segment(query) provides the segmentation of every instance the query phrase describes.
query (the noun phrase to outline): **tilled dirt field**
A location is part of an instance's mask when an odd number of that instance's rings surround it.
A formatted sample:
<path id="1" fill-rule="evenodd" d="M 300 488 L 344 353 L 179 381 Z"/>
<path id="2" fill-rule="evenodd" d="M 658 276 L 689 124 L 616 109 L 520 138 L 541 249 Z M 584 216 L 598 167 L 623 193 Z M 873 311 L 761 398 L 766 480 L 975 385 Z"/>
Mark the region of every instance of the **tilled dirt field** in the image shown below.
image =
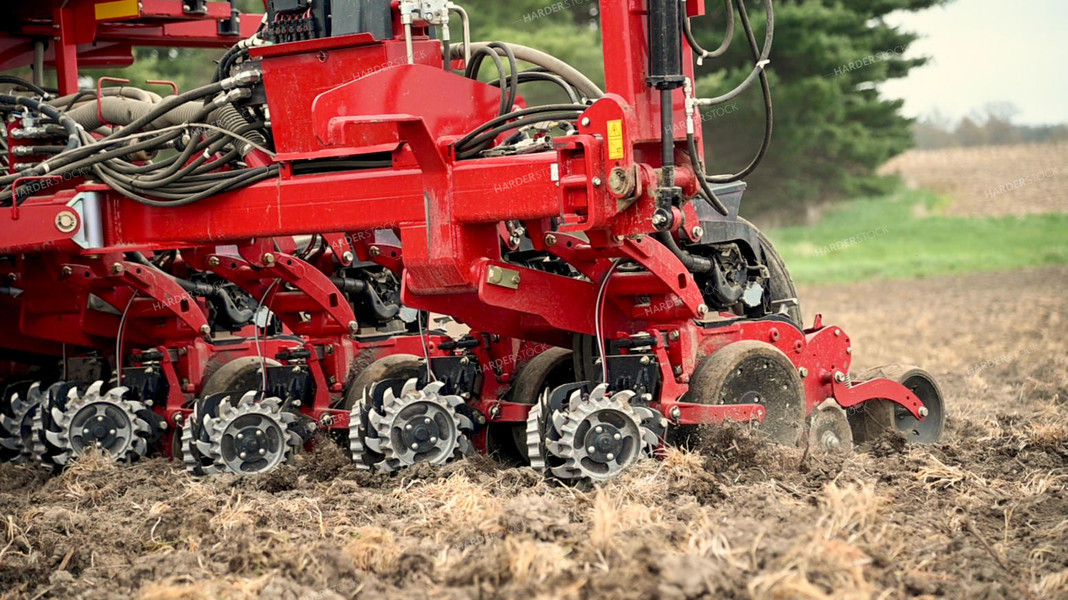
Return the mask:
<path id="1" fill-rule="evenodd" d="M 1054 143 L 929 150 L 912 150 L 890 160 L 879 172 L 886 174 L 900 174 L 909 186 L 922 186 L 952 197 L 953 203 L 945 209 L 948 215 L 971 217 L 1017 216 L 1068 211 L 1068 204 L 1065 200 L 1065 189 L 1068 184 L 1068 143 Z"/>
<path id="2" fill-rule="evenodd" d="M 394 478 L 358 474 L 339 449 L 326 445 L 294 466 L 260 480 L 221 476 L 198 480 L 187 476 L 177 464 L 154 460 L 123 468 L 89 456 L 58 478 L 23 467 L 0 465 L 0 598 L 281 598 L 312 600 L 343 598 L 774 598 L 778 599 L 995 598 L 1068 598 L 1068 342 L 1063 335 L 1068 315 L 1068 267 L 1023 272 L 807 289 L 802 298 L 852 335 L 860 368 L 893 361 L 924 364 L 938 377 L 951 405 L 946 441 L 933 447 L 905 447 L 891 435 L 846 457 L 813 455 L 802 448 L 768 447 L 743 430 L 707 431 L 699 453 L 669 452 L 663 462 L 650 461 L 598 490 L 582 491 L 547 483 L 529 469 L 500 469 L 488 459 L 471 459 L 442 469 L 414 469 Z"/>

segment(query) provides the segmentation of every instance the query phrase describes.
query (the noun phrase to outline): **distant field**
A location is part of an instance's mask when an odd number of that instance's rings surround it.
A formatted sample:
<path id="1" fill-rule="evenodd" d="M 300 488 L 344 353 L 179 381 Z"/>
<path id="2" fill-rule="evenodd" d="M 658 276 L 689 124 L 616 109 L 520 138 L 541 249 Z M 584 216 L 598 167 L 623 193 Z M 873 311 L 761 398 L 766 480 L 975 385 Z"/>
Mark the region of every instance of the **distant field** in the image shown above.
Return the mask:
<path id="1" fill-rule="evenodd" d="M 980 217 L 1068 212 L 1068 143 L 929 150 L 914 150 L 893 159 L 880 171 L 885 174 L 900 174 L 909 187 L 924 187 L 953 200 L 946 208 L 947 215 Z"/>
<path id="2" fill-rule="evenodd" d="M 767 232 L 785 259 L 795 280 L 801 284 L 923 277 L 979 271 L 1004 271 L 1025 267 L 1068 263 L 1068 214 L 1061 213 L 979 218 L 952 216 L 950 199 L 924 190 L 904 190 L 892 196 L 848 202 L 831 208 L 815 226 L 776 229 Z"/>

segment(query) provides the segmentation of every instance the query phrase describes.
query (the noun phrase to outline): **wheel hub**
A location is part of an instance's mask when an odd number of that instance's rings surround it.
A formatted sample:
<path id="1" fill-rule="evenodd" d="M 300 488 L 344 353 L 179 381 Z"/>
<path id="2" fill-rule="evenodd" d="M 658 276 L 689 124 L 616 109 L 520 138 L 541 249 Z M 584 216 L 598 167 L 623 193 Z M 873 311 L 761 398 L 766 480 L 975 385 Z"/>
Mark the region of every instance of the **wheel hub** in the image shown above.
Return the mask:
<path id="1" fill-rule="evenodd" d="M 620 429 L 609 423 L 602 423 L 591 428 L 584 439 L 588 454 L 591 459 L 601 463 L 606 463 L 620 456 L 626 442 Z"/>
<path id="2" fill-rule="evenodd" d="M 228 396 L 219 401 L 216 396 L 199 400 L 194 410 L 194 416 L 183 430 L 182 447 L 187 470 L 196 475 L 230 472 L 242 475 L 259 475 L 269 473 L 282 464 L 289 462 L 302 443 L 302 439 L 292 426 L 296 421 L 296 415 L 282 408 L 282 400 L 272 397 L 260 399 L 254 390 L 245 393 L 235 405 Z"/>

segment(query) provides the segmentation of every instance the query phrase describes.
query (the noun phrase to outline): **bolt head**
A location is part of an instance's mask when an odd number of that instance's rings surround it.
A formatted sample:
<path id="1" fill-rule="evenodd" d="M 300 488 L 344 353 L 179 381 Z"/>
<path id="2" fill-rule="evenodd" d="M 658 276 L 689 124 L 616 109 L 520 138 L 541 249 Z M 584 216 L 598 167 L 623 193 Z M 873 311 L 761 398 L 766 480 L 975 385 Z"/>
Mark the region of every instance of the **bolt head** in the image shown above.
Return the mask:
<path id="1" fill-rule="evenodd" d="M 805 367 L 801 367 L 798 371 L 800 377 L 802 378 L 806 378 L 809 374 L 809 370 Z"/>
<path id="2" fill-rule="evenodd" d="M 929 415 L 929 410 L 925 407 L 920 407 L 919 411 L 918 412 L 921 417 L 925 418 Z"/>
<path id="3" fill-rule="evenodd" d="M 354 256 L 352 252 L 344 252 L 342 256 L 342 260 L 346 263 L 350 263 L 354 261 Z"/>
<path id="4" fill-rule="evenodd" d="M 216 256 L 213 256 L 208 259 L 207 263 L 209 267 L 213 268 L 217 268 L 221 263 L 220 259 Z"/>
<path id="5" fill-rule="evenodd" d="M 680 334 L 678 330 L 674 330 L 670 331 L 668 336 L 670 341 L 678 341 L 680 338 Z"/>
<path id="6" fill-rule="evenodd" d="M 583 117 L 581 121 L 581 125 L 585 127 L 589 126 L 591 124 L 591 120 L 587 117 Z"/>
<path id="7" fill-rule="evenodd" d="M 607 460 L 613 460 L 615 457 L 616 456 L 612 453 L 608 453 L 606 456 Z"/>
<path id="8" fill-rule="evenodd" d="M 669 412 L 670 417 L 674 420 L 678 421 L 681 417 L 681 409 L 677 406 L 673 406 Z"/>
<path id="9" fill-rule="evenodd" d="M 372 258 L 378 257 L 381 253 L 381 249 L 379 247 L 375 246 L 371 246 L 368 250 L 369 256 Z"/>
<path id="10" fill-rule="evenodd" d="M 594 187 L 599 187 L 603 184 L 603 180 L 599 177 L 595 177 L 592 179 L 592 183 Z"/>
<path id="11" fill-rule="evenodd" d="M 111 270 L 113 274 L 117 275 L 121 274 L 124 270 L 123 264 L 117 262 L 112 265 Z"/>
<path id="12" fill-rule="evenodd" d="M 838 383 L 842 383 L 846 381 L 846 377 L 844 373 L 837 371 L 834 375 L 834 380 Z"/>
<path id="13" fill-rule="evenodd" d="M 70 277 L 68 276 L 72 275 L 73 271 L 72 267 L 68 266 L 65 266 L 61 268 L 61 275 L 65 277 Z"/>
<path id="14" fill-rule="evenodd" d="M 73 212 L 65 210 L 57 214 L 55 218 L 55 227 L 62 233 L 71 233 L 77 228 L 78 222 L 76 215 Z"/>
<path id="15" fill-rule="evenodd" d="M 557 243 L 557 239 L 555 235 L 551 234 L 546 234 L 544 238 L 544 242 L 546 246 L 551 247 Z"/>
<path id="16" fill-rule="evenodd" d="M 697 226 L 692 229 L 692 234 L 694 238 L 699 238 L 703 237 L 704 232 L 703 227 L 699 226 Z"/>
<path id="17" fill-rule="evenodd" d="M 241 452 L 239 455 L 240 458 L 243 459 L 247 458 L 247 452 Z"/>

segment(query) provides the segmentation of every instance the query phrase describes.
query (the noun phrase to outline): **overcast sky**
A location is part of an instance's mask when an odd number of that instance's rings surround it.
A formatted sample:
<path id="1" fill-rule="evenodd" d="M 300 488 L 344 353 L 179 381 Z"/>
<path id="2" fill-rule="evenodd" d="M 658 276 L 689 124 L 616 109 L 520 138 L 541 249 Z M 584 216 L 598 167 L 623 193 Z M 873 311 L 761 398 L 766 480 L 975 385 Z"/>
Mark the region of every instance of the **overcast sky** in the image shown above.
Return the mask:
<path id="1" fill-rule="evenodd" d="M 907 79 L 889 81 L 882 88 L 886 96 L 906 99 L 905 113 L 911 116 L 925 116 L 936 108 L 955 120 L 991 102 L 1011 102 L 1020 110 L 1014 122 L 1032 124 L 1068 123 L 1068 0 L 957 0 L 947 6 L 914 13 L 892 15 L 888 21 L 925 36 L 910 48 L 910 54 L 932 56 L 934 61 L 927 66 L 913 70 Z"/>

